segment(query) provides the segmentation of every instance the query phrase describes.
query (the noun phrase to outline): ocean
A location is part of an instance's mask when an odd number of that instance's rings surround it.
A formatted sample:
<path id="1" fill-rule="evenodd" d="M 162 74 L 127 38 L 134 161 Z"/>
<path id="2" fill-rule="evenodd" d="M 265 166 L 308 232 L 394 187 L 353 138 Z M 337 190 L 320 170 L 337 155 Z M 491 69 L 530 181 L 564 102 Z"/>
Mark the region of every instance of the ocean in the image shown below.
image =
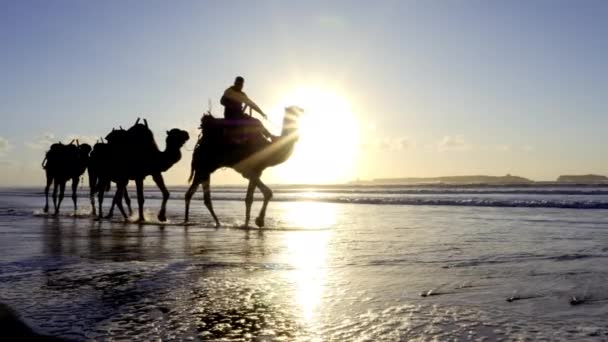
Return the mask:
<path id="1" fill-rule="evenodd" d="M 154 220 L 160 205 L 160 192 L 146 190 L 146 224 L 123 222 L 117 215 L 111 220 L 93 221 L 85 187 L 80 189 L 79 209 L 75 214 L 68 195 L 57 218 L 41 213 L 44 202 L 42 188 L 0 189 L 0 302 L 9 305 L 36 332 L 72 340 L 121 340 L 340 341 L 557 340 L 608 341 L 608 186 L 527 185 L 523 186 L 276 186 L 264 229 L 244 229 L 244 187 L 212 187 L 214 205 L 223 227 L 215 228 L 198 192 L 191 206 L 191 225 L 182 225 L 185 187 L 172 187 L 166 226 Z M 258 193 L 253 210 L 254 219 L 261 204 Z"/>

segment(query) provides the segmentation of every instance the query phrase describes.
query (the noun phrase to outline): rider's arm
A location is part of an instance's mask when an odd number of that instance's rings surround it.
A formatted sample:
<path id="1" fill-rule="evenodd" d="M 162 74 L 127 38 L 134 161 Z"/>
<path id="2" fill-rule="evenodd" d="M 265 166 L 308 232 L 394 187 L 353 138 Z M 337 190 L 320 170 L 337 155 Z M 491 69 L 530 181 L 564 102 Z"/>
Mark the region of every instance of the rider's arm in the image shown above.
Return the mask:
<path id="1" fill-rule="evenodd" d="M 232 89 L 227 89 L 224 95 L 236 101 L 243 103 L 247 105 L 264 117 L 266 117 L 266 114 L 250 99 L 249 99 L 245 93 L 238 92 Z"/>

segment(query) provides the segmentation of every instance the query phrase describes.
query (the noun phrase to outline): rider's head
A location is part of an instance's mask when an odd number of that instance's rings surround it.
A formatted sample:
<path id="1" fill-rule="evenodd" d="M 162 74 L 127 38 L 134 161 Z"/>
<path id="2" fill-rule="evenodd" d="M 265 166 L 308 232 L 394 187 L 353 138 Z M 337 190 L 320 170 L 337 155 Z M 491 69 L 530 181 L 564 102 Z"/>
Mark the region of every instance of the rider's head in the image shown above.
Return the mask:
<path id="1" fill-rule="evenodd" d="M 243 88 L 244 84 L 244 78 L 240 76 L 238 76 L 235 78 L 234 85 L 240 92 Z"/>

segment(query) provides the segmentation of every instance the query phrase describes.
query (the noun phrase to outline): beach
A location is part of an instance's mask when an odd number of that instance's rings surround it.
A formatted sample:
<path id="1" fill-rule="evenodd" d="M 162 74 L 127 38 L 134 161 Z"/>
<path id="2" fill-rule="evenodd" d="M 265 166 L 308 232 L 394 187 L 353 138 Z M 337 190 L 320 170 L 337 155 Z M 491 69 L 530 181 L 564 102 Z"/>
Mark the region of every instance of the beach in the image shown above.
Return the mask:
<path id="1" fill-rule="evenodd" d="M 29 327 L 42 334 L 72 340 L 331 340 L 391 341 L 470 340 L 579 340 L 600 341 L 608 339 L 608 292 L 606 262 L 608 255 L 608 187 L 443 187 L 439 186 L 369 187 L 284 187 L 277 189 L 268 210 L 265 229 L 241 229 L 244 219 L 244 189 L 237 187 L 213 188 L 214 205 L 223 227 L 215 228 L 198 192 L 191 206 L 191 225 L 183 225 L 183 187 L 171 188 L 166 226 L 154 220 L 161 196 L 154 190 L 146 191 L 146 224 L 125 223 L 119 218 L 97 221 L 88 216 L 90 209 L 85 188 L 81 188 L 79 211 L 74 216 L 70 197 L 63 201 L 62 213 L 56 218 L 41 212 L 44 202 L 41 188 L 0 189 L 0 302 L 12 308 Z M 254 218 L 262 202 L 254 202 Z"/>

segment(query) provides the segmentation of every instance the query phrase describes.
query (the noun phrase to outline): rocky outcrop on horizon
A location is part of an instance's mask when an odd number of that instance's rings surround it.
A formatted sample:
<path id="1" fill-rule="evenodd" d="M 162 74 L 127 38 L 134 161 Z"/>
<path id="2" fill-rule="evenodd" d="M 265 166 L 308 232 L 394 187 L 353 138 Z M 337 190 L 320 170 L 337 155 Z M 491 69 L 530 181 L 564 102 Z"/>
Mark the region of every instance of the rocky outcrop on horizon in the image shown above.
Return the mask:
<path id="1" fill-rule="evenodd" d="M 376 184 L 527 184 L 534 183 L 534 181 L 523 177 L 508 174 L 505 176 L 495 176 L 481 175 L 459 176 L 431 177 L 418 177 L 396 178 L 384 178 L 371 180 L 371 183 Z"/>
<path id="2" fill-rule="evenodd" d="M 608 177 L 601 175 L 587 174 L 589 175 L 563 175 L 558 177 L 557 182 L 562 183 L 573 183 L 584 184 L 593 183 L 591 184 L 598 183 L 608 183 Z"/>

